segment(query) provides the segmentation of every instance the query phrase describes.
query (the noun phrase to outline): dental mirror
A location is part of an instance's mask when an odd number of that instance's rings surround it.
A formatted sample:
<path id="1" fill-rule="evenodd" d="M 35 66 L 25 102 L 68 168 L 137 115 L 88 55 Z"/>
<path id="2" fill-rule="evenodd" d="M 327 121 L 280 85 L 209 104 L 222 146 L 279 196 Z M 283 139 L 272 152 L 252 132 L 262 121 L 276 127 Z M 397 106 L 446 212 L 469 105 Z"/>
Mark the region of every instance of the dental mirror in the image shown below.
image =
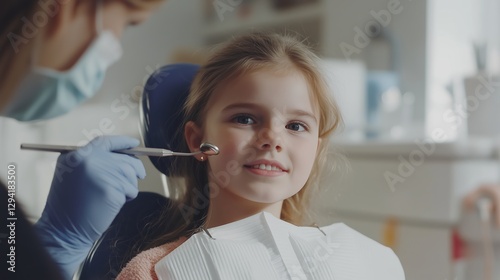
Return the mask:
<path id="1" fill-rule="evenodd" d="M 219 148 L 216 146 L 210 143 L 205 142 L 200 145 L 200 152 L 208 156 L 217 155 L 219 154 Z"/>

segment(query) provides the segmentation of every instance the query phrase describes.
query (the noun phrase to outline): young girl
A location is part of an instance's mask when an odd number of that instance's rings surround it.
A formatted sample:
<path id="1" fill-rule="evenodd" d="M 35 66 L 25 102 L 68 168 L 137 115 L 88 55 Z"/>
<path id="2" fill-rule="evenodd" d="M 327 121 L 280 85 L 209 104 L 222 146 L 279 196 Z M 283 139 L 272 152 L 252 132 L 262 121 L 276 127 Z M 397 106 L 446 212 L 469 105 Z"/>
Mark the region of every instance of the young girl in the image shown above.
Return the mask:
<path id="1" fill-rule="evenodd" d="M 184 148 L 195 152 L 203 141 L 219 146 L 220 154 L 209 158 L 202 155 L 192 158 L 178 158 L 174 166 L 178 167 L 176 174 L 184 178 L 186 187 L 185 195 L 176 209 L 168 210 L 169 219 L 178 222 L 175 231 L 167 233 L 152 246 L 157 246 L 138 255 L 127 264 L 117 279 L 398 279 L 404 279 L 404 274 L 398 259 L 391 250 L 371 240 L 342 224 L 336 224 L 322 228 L 296 226 L 304 223 L 308 206 L 321 168 L 325 163 L 330 134 L 338 127 L 341 117 L 318 67 L 318 58 L 304 45 L 292 37 L 258 33 L 235 38 L 214 54 L 198 72 L 185 105 Z"/>

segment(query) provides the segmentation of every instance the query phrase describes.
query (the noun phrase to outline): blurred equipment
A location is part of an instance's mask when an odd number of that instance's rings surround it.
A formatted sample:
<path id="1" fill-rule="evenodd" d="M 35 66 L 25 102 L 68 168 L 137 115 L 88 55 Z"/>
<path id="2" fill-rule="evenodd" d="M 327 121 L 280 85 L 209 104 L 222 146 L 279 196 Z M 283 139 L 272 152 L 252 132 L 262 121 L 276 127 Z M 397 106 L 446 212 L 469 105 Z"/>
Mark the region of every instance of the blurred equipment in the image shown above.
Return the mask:
<path id="1" fill-rule="evenodd" d="M 496 138 L 500 137 L 500 125 L 497 120 L 500 118 L 500 96 L 499 85 L 500 77 L 497 75 L 493 75 L 488 64 L 487 58 L 489 53 L 495 50 L 486 43 L 473 43 L 476 65 L 476 75 L 464 78 L 464 84 L 466 95 L 466 102 L 465 106 L 468 125 L 469 135 L 474 136 L 491 137 Z"/>
<path id="2" fill-rule="evenodd" d="M 460 234 L 466 243 L 467 249 L 467 254 L 465 260 L 464 277 L 459 279 L 478 279 L 491 280 L 500 278 L 500 259 L 494 257 L 500 255 L 500 227 L 493 225 L 494 221 L 492 218 L 491 212 L 498 206 L 493 203 L 494 199 L 484 195 L 477 198 L 475 202 L 475 209 L 464 209 L 464 214 L 460 224 Z"/>
<path id="3" fill-rule="evenodd" d="M 465 86 L 467 105 L 466 107 L 468 132 L 469 136 L 489 137 L 498 138 L 500 137 L 500 124 L 498 121 L 500 118 L 500 90 L 499 86 L 500 80 L 500 76 L 489 75 L 485 72 L 480 72 L 474 76 L 465 78 L 464 82 Z"/>
<path id="4" fill-rule="evenodd" d="M 384 28 L 372 21 L 367 29 L 370 31 L 368 35 L 373 40 L 371 45 L 367 49 L 367 77 L 366 81 L 367 87 L 367 121 L 366 138 L 379 138 L 387 131 L 398 124 L 399 116 L 396 115 L 401 105 L 401 99 L 399 69 L 400 69 L 399 63 L 400 55 L 399 48 L 396 39 L 388 29 Z M 380 54 L 380 51 L 386 52 L 389 51 L 387 58 L 390 62 L 382 61 L 377 61 L 381 56 L 383 61 L 385 56 Z M 384 70 L 380 68 L 382 64 L 386 65 L 382 67 L 389 68 Z"/>
<path id="5" fill-rule="evenodd" d="M 347 61 L 324 58 L 321 62 L 325 78 L 338 104 L 343 117 L 345 127 L 342 136 L 349 138 L 356 138 L 356 135 L 362 132 L 366 124 L 366 91 L 365 84 L 366 74 L 365 65 L 359 61 L 355 61 L 345 62 Z"/>

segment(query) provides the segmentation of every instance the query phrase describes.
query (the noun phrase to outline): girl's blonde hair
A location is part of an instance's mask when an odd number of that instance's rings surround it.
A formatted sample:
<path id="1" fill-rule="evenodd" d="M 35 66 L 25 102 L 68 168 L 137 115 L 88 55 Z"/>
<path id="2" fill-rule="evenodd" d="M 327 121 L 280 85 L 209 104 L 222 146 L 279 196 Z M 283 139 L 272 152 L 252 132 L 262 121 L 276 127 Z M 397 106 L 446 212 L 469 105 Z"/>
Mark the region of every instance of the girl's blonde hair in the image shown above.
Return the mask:
<path id="1" fill-rule="evenodd" d="M 322 140 L 318 148 L 316 160 L 311 173 L 303 188 L 296 194 L 284 201 L 281 215 L 281 219 L 295 224 L 299 224 L 304 221 L 311 197 L 320 177 L 321 167 L 325 164 L 329 144 L 328 137 L 342 122 L 339 110 L 319 69 L 318 58 L 309 48 L 296 38 L 289 36 L 274 34 L 252 33 L 234 39 L 227 43 L 210 57 L 207 63 L 200 68 L 192 84 L 189 95 L 184 106 L 184 123 L 180 127 L 177 137 L 182 138 L 180 146 L 175 149 L 188 151 L 188 147 L 184 138 L 184 125 L 189 121 L 194 121 L 199 127 L 203 127 L 203 121 L 207 112 L 207 105 L 212 95 L 221 85 L 239 76 L 263 69 L 269 69 L 279 71 L 290 69 L 298 70 L 306 78 L 316 106 L 319 112 L 319 136 Z M 207 162 L 199 162 L 193 157 L 177 157 L 172 164 L 173 173 L 183 179 L 185 187 L 180 195 L 176 205 L 165 210 L 163 223 L 160 227 L 174 229 L 151 243 L 148 247 L 158 246 L 166 242 L 172 241 L 181 236 L 189 236 L 199 229 L 205 222 L 209 204 L 209 187 Z"/>
<path id="2" fill-rule="evenodd" d="M 0 3 L 0 103 L 0 110 L 10 99 L 14 91 L 30 67 L 31 63 L 32 55 L 35 44 L 36 37 L 43 33 L 39 31 L 45 26 L 38 26 L 32 21 L 36 13 L 43 13 L 47 20 L 45 25 L 50 24 L 54 16 L 51 11 L 45 11 L 48 1 L 30 0 L 2 0 Z M 131 7 L 139 9 L 146 8 L 154 4 L 166 0 L 121 0 Z M 32 30 L 34 35 L 23 34 L 23 30 L 27 28 L 29 23 L 33 24 L 38 30 Z M 59 8 L 72 0 L 53 0 L 52 4 Z M 99 0 L 85 0 L 97 2 Z"/>

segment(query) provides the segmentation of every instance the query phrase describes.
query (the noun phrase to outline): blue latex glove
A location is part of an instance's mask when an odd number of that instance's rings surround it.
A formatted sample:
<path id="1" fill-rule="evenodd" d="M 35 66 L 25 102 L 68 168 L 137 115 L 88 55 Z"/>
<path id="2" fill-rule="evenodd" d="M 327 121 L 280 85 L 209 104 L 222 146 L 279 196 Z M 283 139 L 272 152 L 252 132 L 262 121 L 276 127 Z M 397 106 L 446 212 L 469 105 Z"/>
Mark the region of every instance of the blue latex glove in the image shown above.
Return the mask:
<path id="1" fill-rule="evenodd" d="M 138 195 L 137 178 L 145 178 L 145 170 L 141 161 L 133 156 L 111 152 L 111 151 L 135 147 L 140 143 L 137 139 L 121 136 L 104 136 L 93 139 L 90 143 L 76 151 L 70 152 L 59 156 L 55 173 L 44 211 L 35 226 L 38 234 L 43 244 L 60 268 L 65 279 L 70 279 L 86 256 L 94 241 L 98 239 L 109 226 L 126 201 L 134 198 Z"/>

